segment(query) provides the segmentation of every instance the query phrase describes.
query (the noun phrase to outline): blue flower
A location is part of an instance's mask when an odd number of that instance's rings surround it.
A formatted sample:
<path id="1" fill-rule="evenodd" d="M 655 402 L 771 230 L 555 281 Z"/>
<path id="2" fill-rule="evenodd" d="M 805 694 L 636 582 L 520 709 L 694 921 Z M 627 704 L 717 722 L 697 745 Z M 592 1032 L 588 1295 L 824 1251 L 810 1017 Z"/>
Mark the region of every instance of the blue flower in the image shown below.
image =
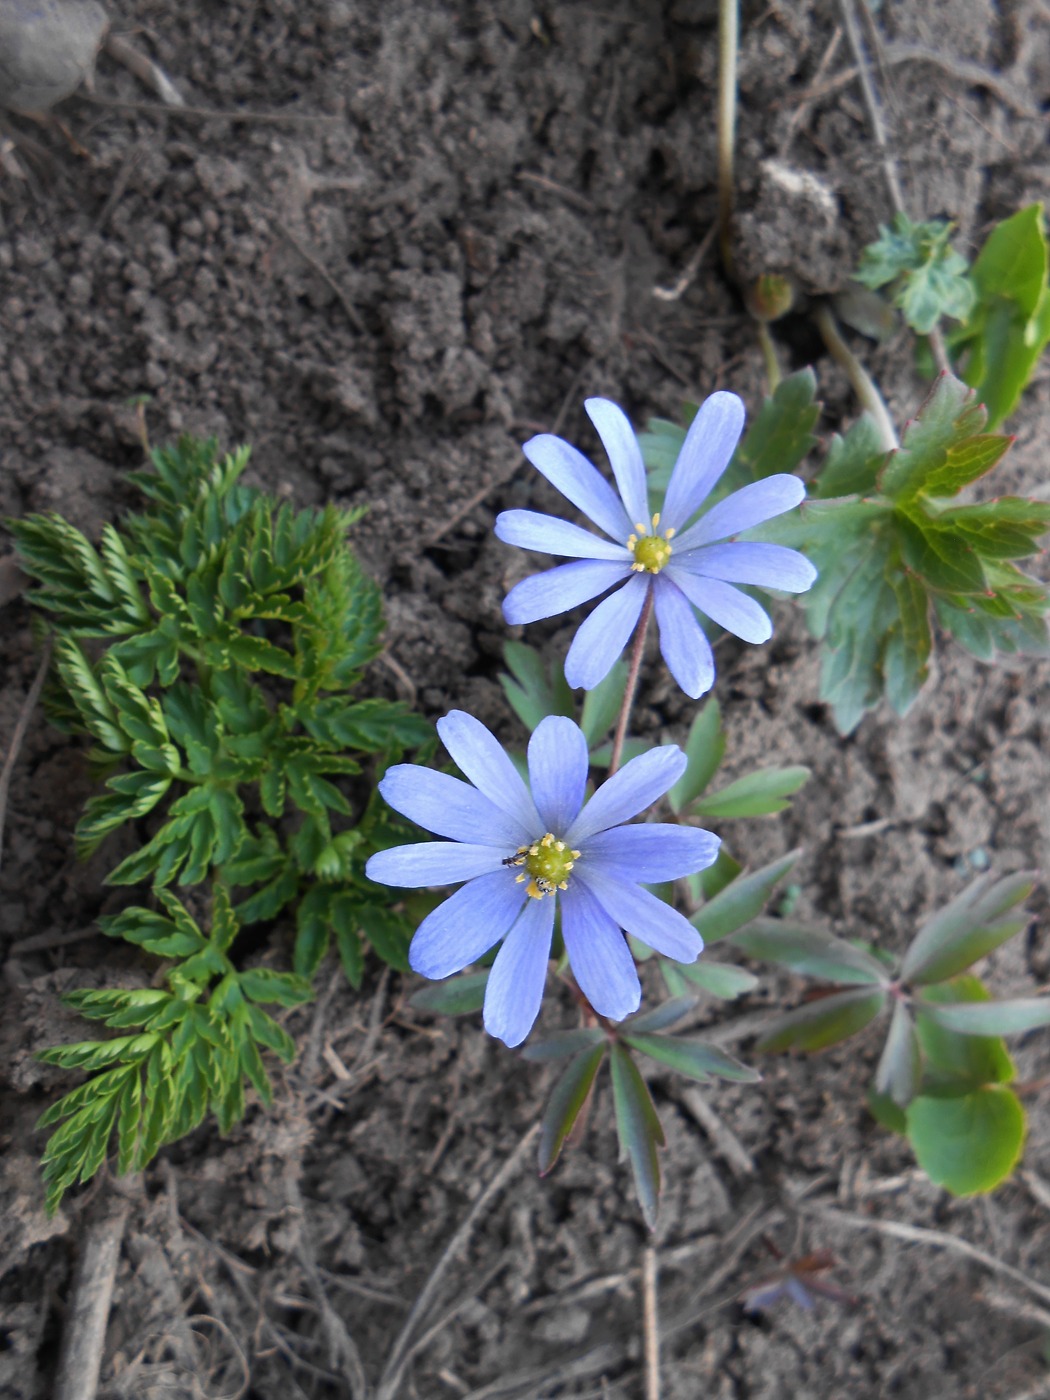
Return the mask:
<path id="1" fill-rule="evenodd" d="M 769 617 L 758 603 L 732 585 L 743 584 L 786 592 L 805 592 L 817 577 L 814 567 L 797 551 L 773 544 L 730 539 L 798 505 L 805 496 L 804 484 L 793 475 L 775 474 L 743 487 L 722 500 L 683 533 L 729 464 L 744 423 L 744 405 L 736 395 L 719 391 L 705 400 L 688 431 L 671 476 L 661 513 L 649 513 L 646 473 L 639 444 L 623 411 L 611 401 L 593 397 L 584 404 L 610 459 L 619 494 L 573 446 L 550 434 L 535 436 L 524 445 L 524 454 L 543 476 L 610 538 L 606 539 L 558 518 L 524 510 L 502 512 L 494 531 L 506 543 L 575 560 L 520 582 L 508 593 L 503 609 L 508 624 L 523 624 L 559 614 L 615 588 L 583 622 L 571 645 L 564 665 L 570 686 L 594 689 L 608 673 L 632 634 L 650 595 L 659 628 L 661 653 L 677 683 L 694 699 L 711 689 L 716 674 L 711 650 L 693 608 L 746 642 L 763 643 L 773 634 Z"/>
<path id="2" fill-rule="evenodd" d="M 671 959 L 692 963 L 702 950 L 702 939 L 686 918 L 641 886 L 682 877 L 707 867 L 716 857 L 720 839 L 698 828 L 659 823 L 623 825 L 668 791 L 685 769 L 686 757 L 676 745 L 658 747 L 630 761 L 585 801 L 589 762 L 587 743 L 579 726 L 564 716 L 547 716 L 536 728 L 528 746 L 528 786 L 492 734 L 470 714 L 454 710 L 437 725 L 444 746 L 469 782 L 413 765 L 391 766 L 378 786 L 390 807 L 446 840 L 394 847 L 370 857 L 365 872 L 375 882 L 406 887 L 467 883 L 422 920 L 408 953 L 412 969 L 429 978 L 442 979 L 469 966 L 503 938 L 488 980 L 484 1006 L 485 1029 L 511 1047 L 521 1043 L 532 1028 L 542 1000 L 558 903 L 566 952 L 579 987 L 598 1014 L 619 1021 L 639 1008 L 641 989 L 625 931 Z"/>

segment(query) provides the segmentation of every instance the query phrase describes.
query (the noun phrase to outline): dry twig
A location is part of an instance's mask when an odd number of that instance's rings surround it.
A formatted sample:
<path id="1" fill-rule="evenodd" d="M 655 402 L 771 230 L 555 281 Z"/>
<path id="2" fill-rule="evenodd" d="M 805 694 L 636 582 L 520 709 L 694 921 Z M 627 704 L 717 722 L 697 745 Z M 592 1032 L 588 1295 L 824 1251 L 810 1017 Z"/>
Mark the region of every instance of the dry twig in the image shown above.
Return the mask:
<path id="1" fill-rule="evenodd" d="M 816 1215 L 830 1223 L 853 1229 L 871 1231 L 909 1242 L 924 1244 L 962 1254 L 992 1271 L 1012 1280 L 1046 1303 L 1050 1303 L 1050 1287 L 1040 1283 L 1015 1267 L 960 1238 L 946 1232 L 841 1211 L 815 1203 L 809 1205 L 801 1204 L 797 1207 L 801 1214 Z"/>
<path id="2" fill-rule="evenodd" d="M 0 868 L 2 868 L 3 836 L 10 785 L 16 760 L 24 740 L 30 717 L 38 701 L 45 681 L 51 658 L 53 641 L 50 636 L 45 643 L 40 663 L 32 684 L 20 711 L 0 773 Z"/>
<path id="3" fill-rule="evenodd" d="M 657 1256 L 655 1247 L 649 1243 L 644 1250 L 642 1272 L 643 1319 L 646 1388 L 646 1400 L 660 1400 L 660 1345 L 657 1285 Z"/>
<path id="4" fill-rule="evenodd" d="M 513 1151 L 480 1194 L 454 1234 L 429 1275 L 391 1349 L 378 1386 L 376 1400 L 396 1400 L 401 1393 L 400 1384 L 404 1368 L 410 1358 L 410 1349 L 414 1333 L 426 1315 L 448 1270 L 466 1246 L 477 1224 L 491 1204 L 516 1174 L 539 1131 L 538 1122 L 529 1128 Z"/>
<path id="5" fill-rule="evenodd" d="M 110 1204 L 106 1214 L 90 1226 L 85 1238 L 62 1342 L 53 1400 L 95 1400 L 116 1273 L 130 1205 L 130 1201 L 118 1199 Z"/>

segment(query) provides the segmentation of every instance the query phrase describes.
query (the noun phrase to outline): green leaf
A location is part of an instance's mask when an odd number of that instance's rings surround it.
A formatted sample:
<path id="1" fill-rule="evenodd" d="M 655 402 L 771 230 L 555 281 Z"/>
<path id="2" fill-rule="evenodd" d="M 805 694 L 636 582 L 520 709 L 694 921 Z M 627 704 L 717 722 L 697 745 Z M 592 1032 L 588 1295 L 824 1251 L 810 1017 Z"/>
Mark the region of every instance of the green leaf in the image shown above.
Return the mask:
<path id="1" fill-rule="evenodd" d="M 836 726 L 843 736 L 852 732 L 867 711 L 877 705 L 883 688 L 880 667 L 885 637 L 898 618 L 896 596 L 886 574 L 893 573 L 894 545 L 884 535 L 874 533 L 828 609 L 825 642 L 822 652 L 820 695 L 832 708 Z"/>
<path id="2" fill-rule="evenodd" d="M 1042 204 L 1036 202 L 995 226 L 974 263 L 971 276 L 977 292 L 977 304 L 966 327 L 952 339 L 952 350 L 969 353 L 964 377 L 987 408 L 991 427 L 996 426 L 1013 411 L 1050 338 L 1050 296 L 1047 292 L 1048 255 Z"/>
<path id="3" fill-rule="evenodd" d="M 609 733 L 617 719 L 623 699 L 627 677 L 627 664 L 619 659 L 603 680 L 594 688 L 584 693 L 584 701 L 579 724 L 587 742 L 588 750 L 592 749 Z"/>
<path id="4" fill-rule="evenodd" d="M 687 766 L 681 777 L 670 790 L 668 796 L 672 809 L 676 815 L 706 789 L 724 758 L 726 742 L 722 727 L 720 707 L 717 700 L 712 697 L 707 700 L 693 719 L 685 748 Z"/>
<path id="5" fill-rule="evenodd" d="M 782 811 L 790 805 L 787 799 L 804 785 L 811 775 L 811 770 L 803 765 L 790 767 L 761 769 L 736 780 L 718 791 L 695 802 L 691 810 L 697 814 L 716 819 L 731 819 L 767 815 Z"/>
<path id="6" fill-rule="evenodd" d="M 833 435 L 826 459 L 815 481 L 810 488 L 810 497 L 823 500 L 847 496 L 872 494 L 876 489 L 879 473 L 887 458 L 879 429 L 873 418 L 865 411 L 843 436 Z"/>
<path id="7" fill-rule="evenodd" d="M 729 470 L 736 482 L 756 481 L 777 473 L 793 473 L 816 445 L 817 440 L 812 432 L 820 415 L 820 405 L 816 400 L 816 375 L 806 367 L 784 378 L 771 396 L 766 398 L 737 449 Z"/>
<path id="8" fill-rule="evenodd" d="M 560 667 L 553 663 L 547 663 L 536 650 L 521 642 L 509 641 L 504 646 L 504 660 L 511 675 L 501 674 L 500 681 L 511 707 L 531 732 L 545 716 L 556 714 L 573 716 L 572 692 L 567 685 Z"/>
<path id="9" fill-rule="evenodd" d="M 899 308 L 908 324 L 921 335 L 929 334 L 943 315 L 965 322 L 975 302 L 975 290 L 967 275 L 967 261 L 948 243 L 954 226 L 945 219 L 914 223 L 902 212 L 898 212 L 890 226 L 879 225 L 879 239 L 864 249 L 855 279 L 872 290 L 891 284 L 893 304 Z"/>
<path id="10" fill-rule="evenodd" d="M 871 990 L 865 987 L 857 987 L 813 1000 L 773 1020 L 755 1045 L 759 1052 L 772 1053 L 788 1049 L 816 1051 L 838 1043 L 856 1034 L 874 1020 L 886 1003 L 887 993 L 881 989 Z"/>
<path id="11" fill-rule="evenodd" d="M 894 1006 L 889 1032 L 877 1069 L 873 1089 L 876 1096 L 889 1099 L 901 1109 L 906 1108 L 914 1097 L 919 1085 L 921 1070 L 921 1058 L 919 1042 L 910 1013 L 904 1002 L 898 1001 Z"/>
<path id="12" fill-rule="evenodd" d="M 540 1040 L 531 1042 L 518 1052 L 521 1058 L 534 1063 L 547 1063 L 566 1058 L 598 1045 L 605 1045 L 609 1039 L 604 1029 L 595 1026 L 565 1031 Z"/>
<path id="13" fill-rule="evenodd" d="M 708 945 L 728 936 L 761 913 L 775 886 L 800 858 L 803 851 L 799 848 L 755 871 L 739 876 L 703 906 L 690 920 Z"/>
<path id="14" fill-rule="evenodd" d="M 440 1014 L 456 1016 L 475 1013 L 482 1008 L 489 975 L 489 970 L 481 972 L 464 974 L 443 982 L 431 984 L 414 993 L 408 1004 L 416 1009 Z"/>
<path id="15" fill-rule="evenodd" d="M 905 716 L 928 678 L 928 663 L 932 645 L 930 622 L 930 600 L 920 579 L 905 567 L 890 577 L 898 608 L 898 617 L 887 633 L 883 663 L 883 677 L 886 697 L 898 715 Z"/>
<path id="16" fill-rule="evenodd" d="M 622 1035 L 623 1042 L 676 1072 L 687 1077 L 703 1081 L 713 1076 L 737 1082 L 756 1083 L 762 1078 L 758 1072 L 717 1048 L 697 1039 L 688 1039 L 649 1034 L 639 1034 L 632 1031 Z"/>
<path id="17" fill-rule="evenodd" d="M 918 1162 L 931 1181 L 958 1196 L 989 1192 L 1006 1179 L 1020 1159 L 1025 1133 L 1025 1115 L 1016 1094 L 1002 1085 L 986 1085 L 960 1097 L 919 1097 L 911 1102 L 906 1115 L 907 1133 Z"/>
<path id="18" fill-rule="evenodd" d="M 951 902 L 922 925 L 903 958 L 900 973 L 903 981 L 920 986 L 942 982 L 965 970 L 1025 927 L 1029 917 L 1025 911 L 1016 909 L 1032 894 L 1038 878 L 1033 872 L 1018 872 L 997 881 L 990 875 L 980 877 L 969 885 Z"/>
<path id="19" fill-rule="evenodd" d="M 263 967 L 253 967 L 238 973 L 238 983 L 243 994 L 252 1001 L 264 1004 L 275 1003 L 287 1008 L 301 1005 L 311 1000 L 313 995 L 312 987 L 307 980 L 292 973 L 278 971 Z"/>
<path id="20" fill-rule="evenodd" d="M 629 1029 L 633 1032 L 644 1032 L 662 1031 L 679 1022 L 695 1009 L 697 1003 L 696 998 L 686 993 L 630 1017 L 623 1024 L 623 1030 Z"/>
<path id="21" fill-rule="evenodd" d="M 973 390 L 948 373 L 943 373 L 937 380 L 914 420 L 906 426 L 899 449 L 890 455 L 880 477 L 881 490 L 899 506 L 906 506 L 921 494 L 933 497 L 952 495 L 990 470 L 1009 447 L 1011 439 L 983 433 L 987 415 Z"/>
<path id="22" fill-rule="evenodd" d="M 693 902 L 709 901 L 719 894 L 741 874 L 743 866 L 727 853 L 724 843 L 719 850 L 715 862 L 702 871 L 687 878 L 687 885 Z"/>
<path id="23" fill-rule="evenodd" d="M 748 927 L 733 935 L 732 943 L 735 948 L 755 958 L 774 962 L 804 976 L 845 984 L 887 986 L 890 979 L 885 967 L 869 953 L 849 942 L 786 920 L 758 917 Z"/>
<path id="24" fill-rule="evenodd" d="M 745 969 L 724 963 L 718 963 L 702 956 L 698 961 L 690 965 L 672 964 L 663 964 L 674 969 L 676 973 L 710 995 L 722 1000 L 733 1000 L 754 990 L 758 983 L 758 978 Z"/>
<path id="25" fill-rule="evenodd" d="M 661 1181 L 658 1149 L 665 1145 L 665 1136 L 649 1091 L 630 1054 L 619 1043 L 613 1043 L 609 1049 L 612 1078 L 614 1107 L 621 1152 L 631 1163 L 639 1203 L 649 1229 L 654 1230 L 656 1225 Z M 590 1054 L 598 1055 L 598 1048 Z"/>
<path id="26" fill-rule="evenodd" d="M 965 1034 L 940 1024 L 930 1014 L 934 1006 L 989 1002 L 988 992 L 976 977 L 964 974 L 950 981 L 926 988 L 922 1000 L 914 1002 L 912 1007 L 924 1063 L 922 1093 L 959 1095 L 984 1084 L 1009 1082 L 1016 1071 L 1002 1039 L 996 1035 Z"/>
<path id="27" fill-rule="evenodd" d="M 397 915 L 373 906 L 361 906 L 357 912 L 361 931 L 379 957 L 396 971 L 409 972 L 408 949 L 411 937 L 403 919 Z"/>
<path id="28" fill-rule="evenodd" d="M 1050 997 L 1045 997 L 934 1006 L 925 1007 L 924 1014 L 936 1025 L 963 1035 L 984 1036 L 999 1036 L 1020 1033 L 1050 1025 Z"/>
<path id="29" fill-rule="evenodd" d="M 607 1047 L 605 1043 L 597 1045 L 574 1058 L 555 1086 L 542 1117 L 538 1154 L 539 1171 L 542 1176 L 548 1174 L 556 1163 L 563 1147 L 591 1096 L 597 1072 L 605 1055 Z"/>

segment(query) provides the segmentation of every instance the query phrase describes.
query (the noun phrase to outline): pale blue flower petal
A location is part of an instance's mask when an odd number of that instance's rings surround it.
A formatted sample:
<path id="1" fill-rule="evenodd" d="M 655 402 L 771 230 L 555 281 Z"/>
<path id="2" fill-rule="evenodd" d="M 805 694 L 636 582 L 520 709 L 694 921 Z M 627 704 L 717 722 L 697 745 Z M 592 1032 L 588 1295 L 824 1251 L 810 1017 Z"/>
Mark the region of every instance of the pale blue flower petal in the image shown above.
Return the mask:
<path id="1" fill-rule="evenodd" d="M 609 459 L 623 503 L 632 524 L 648 529 L 650 521 L 646 472 L 639 444 L 629 421 L 621 408 L 610 400 L 599 398 L 592 398 L 585 401 L 584 407 L 600 437 Z"/>
<path id="2" fill-rule="evenodd" d="M 587 838 L 633 818 L 667 792 L 684 772 L 687 764 L 686 755 L 675 745 L 664 745 L 640 755 L 630 761 L 596 791 L 563 837 L 569 845 L 583 849 Z"/>
<path id="3" fill-rule="evenodd" d="M 709 396 L 700 407 L 688 431 L 672 472 L 661 516 L 661 529 L 673 528 L 679 531 L 698 510 L 729 464 L 743 428 L 745 413 L 743 402 L 734 394 L 722 391 Z"/>
<path id="4" fill-rule="evenodd" d="M 610 560 L 632 564 L 633 558 L 626 545 L 614 543 L 579 526 L 542 513 L 519 509 L 500 513 L 495 522 L 495 533 L 500 540 L 511 545 L 552 555 L 586 559 Z"/>
<path id="5" fill-rule="evenodd" d="M 581 990 L 597 1013 L 613 1020 L 622 1020 L 639 1008 L 641 997 L 641 989 L 633 958 L 621 928 L 602 907 L 585 884 L 573 880 L 562 898 L 562 933 L 573 974 Z"/>
<path id="6" fill-rule="evenodd" d="M 583 560 L 561 565 L 523 580 L 512 588 L 503 602 L 504 619 L 511 625 L 519 625 L 557 615 L 590 600 L 631 576 L 630 566 L 604 561 Z"/>
<path id="7" fill-rule="evenodd" d="M 668 823 L 643 823 L 618 827 L 592 835 L 586 842 L 586 870 L 595 869 L 636 883 L 653 884 L 685 877 L 708 867 L 715 861 L 721 842 L 714 834 L 700 828 Z"/>
<path id="8" fill-rule="evenodd" d="M 613 488 L 584 455 L 564 440 L 549 434 L 542 434 L 532 438 L 522 446 L 525 456 L 548 481 L 610 537 L 621 542 L 626 541 L 632 527 L 622 503 Z"/>
<path id="9" fill-rule="evenodd" d="M 553 715 L 542 719 L 532 734 L 528 747 L 528 765 L 531 791 L 542 821 L 537 835 L 551 832 L 557 836 L 566 830 L 579 814 L 585 791 L 589 766 L 587 741 L 578 725 L 568 717 Z"/>
<path id="10" fill-rule="evenodd" d="M 432 842 L 411 844 L 386 849 L 373 855 L 366 864 L 365 875 L 376 882 L 399 887 L 418 887 L 454 884 L 500 870 L 506 848 L 455 842 Z"/>
<path id="11" fill-rule="evenodd" d="M 766 642 L 772 635 L 772 622 L 767 614 L 756 601 L 731 585 L 714 579 L 697 577 L 679 569 L 666 571 L 692 604 L 718 625 L 745 641 L 756 644 Z"/>
<path id="12" fill-rule="evenodd" d="M 437 722 L 437 730 L 444 746 L 464 776 L 490 801 L 517 820 L 525 828 L 534 833 L 540 833 L 540 818 L 535 804 L 521 776 L 501 745 L 481 722 L 466 712 L 454 710 Z"/>
<path id="13" fill-rule="evenodd" d="M 517 884 L 512 870 L 502 870 L 472 880 L 426 916 L 416 931 L 409 948 L 409 964 L 416 972 L 431 979 L 440 979 L 460 971 L 474 962 L 492 947 L 514 924 L 527 897 L 524 884 Z"/>
<path id="14" fill-rule="evenodd" d="M 539 1012 L 546 980 L 553 928 L 555 900 L 551 898 L 528 899 L 526 907 L 504 941 L 491 970 L 486 987 L 483 1016 L 486 1031 L 512 1048 L 523 1042 L 531 1030 Z"/>
<path id="15" fill-rule="evenodd" d="M 673 567 L 699 576 L 786 592 L 799 593 L 808 590 L 818 575 L 814 566 L 798 551 L 775 544 L 738 541 L 715 544 L 684 552 L 675 551 Z"/>
<path id="16" fill-rule="evenodd" d="M 805 498 L 805 485 L 799 478 L 788 474 L 779 474 L 764 478 L 741 488 L 717 504 L 694 525 L 673 542 L 675 554 L 724 539 L 761 524 L 797 506 Z"/>
<path id="17" fill-rule="evenodd" d="M 690 605 L 671 577 L 665 572 L 657 577 L 655 585 L 655 611 L 659 632 L 660 651 L 674 679 L 686 694 L 696 700 L 712 688 L 715 676 L 714 657 L 709 643 Z"/>
<path id="18" fill-rule="evenodd" d="M 630 574 L 623 587 L 601 602 L 580 626 L 569 649 L 564 666 L 566 680 L 572 688 L 592 689 L 604 679 L 622 652 L 637 623 L 650 582 L 650 575 Z"/>
<path id="19" fill-rule="evenodd" d="M 680 962 L 690 963 L 696 960 L 703 948 L 703 939 L 685 917 L 643 888 L 615 878 L 602 872 L 593 876 L 584 874 L 582 864 L 573 873 L 574 884 L 578 879 L 586 883 L 606 912 L 628 932 L 655 951 Z"/>
<path id="20" fill-rule="evenodd" d="M 403 764 L 390 767 L 379 784 L 379 790 L 389 806 L 427 830 L 456 841 L 515 849 L 535 837 L 535 829 L 497 806 L 473 787 L 453 777 L 414 765 Z"/>

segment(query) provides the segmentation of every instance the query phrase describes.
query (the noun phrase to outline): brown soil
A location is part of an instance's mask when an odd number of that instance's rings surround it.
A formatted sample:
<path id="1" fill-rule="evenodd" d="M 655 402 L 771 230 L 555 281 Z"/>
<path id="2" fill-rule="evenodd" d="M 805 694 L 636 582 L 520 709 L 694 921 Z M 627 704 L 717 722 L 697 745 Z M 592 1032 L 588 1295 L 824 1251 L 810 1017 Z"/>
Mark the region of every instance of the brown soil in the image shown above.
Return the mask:
<path id="1" fill-rule="evenodd" d="M 520 742 L 498 686 L 504 590 L 535 563 L 498 543 L 490 529 L 497 509 L 548 499 L 518 444 L 551 426 L 593 449 L 581 402 L 588 392 L 615 397 L 637 421 L 723 386 L 759 406 L 763 366 L 750 324 L 710 255 L 678 301 L 652 295 L 679 275 L 715 218 L 715 0 L 612 6 L 294 0 L 124 0 L 117 27 L 136 27 L 194 106 L 182 116 L 156 107 L 127 73 L 102 60 L 95 101 L 74 98 L 63 114 L 91 157 L 78 160 L 57 135 L 26 131 L 45 153 L 19 156 L 31 178 L 0 183 L 0 511 L 60 510 L 91 533 L 132 499 L 123 477 L 141 458 L 131 399 L 145 393 L 155 441 L 185 430 L 253 443 L 253 479 L 299 503 L 369 504 L 355 546 L 386 591 L 392 669 L 376 668 L 377 687 L 412 686 L 429 716 L 462 706 Z M 287 1021 L 304 1048 L 269 1114 L 257 1109 L 224 1141 L 209 1126 L 165 1153 L 133 1193 L 99 1391 L 104 1397 L 358 1396 L 347 1336 L 361 1357 L 370 1397 L 642 1397 L 642 1228 L 603 1096 L 586 1139 L 545 1182 L 535 1179 L 530 1145 L 500 1189 L 480 1197 L 537 1117 L 549 1079 L 486 1038 L 474 1020 L 440 1023 L 407 1009 L 398 977 L 372 978 L 359 998 L 329 968 L 319 1001 Z M 704 1091 L 716 1125 L 705 1128 L 680 1080 L 652 1080 L 669 1141 L 659 1248 L 664 1400 L 1046 1395 L 1046 1300 L 962 1254 L 862 1228 L 856 1219 L 925 1227 L 1045 1279 L 1050 1194 L 1045 1090 L 1033 1089 L 1024 1170 L 991 1200 L 955 1201 L 930 1185 L 862 1107 L 876 1042 L 813 1062 L 773 1062 L 759 1087 Z M 784 816 L 722 832 L 753 865 L 803 843 L 799 913 L 893 947 L 982 863 L 1050 868 L 1047 666 L 990 671 L 953 650 L 904 724 L 880 712 L 844 741 L 817 700 L 818 658 L 797 612 L 785 606 L 769 647 L 718 651 L 731 776 L 762 762 L 806 762 L 815 777 Z M 739 261 L 745 271 L 787 271 L 811 294 L 838 286 L 890 210 L 882 171 L 832 0 L 744 0 L 742 22 Z M 1046 193 L 1050 17 L 1039 0 L 884 0 L 879 12 L 893 153 L 913 216 L 952 215 L 971 250 L 995 220 Z M 46 1400 L 84 1234 L 111 1186 L 71 1193 L 55 1221 L 44 1219 L 33 1121 L 67 1077 L 33 1062 L 33 1050 L 79 1034 L 58 994 L 106 971 L 114 947 L 91 935 L 7 958 L 0 1032 L 0 1396 Z M 4 943 L 91 929 L 113 852 L 76 866 L 70 830 L 90 786 L 82 752 L 34 716 L 11 790 L 0 891 Z M 732 1300 L 770 1267 L 763 1232 L 787 1251 L 834 1250 L 857 1304 L 746 1322 Z M 0 736 L 10 736 L 37 664 L 26 605 L 16 597 L 0 611 Z M 856 413 L 845 384 L 801 312 L 777 329 L 785 362 L 817 365 L 828 433 Z M 1045 374 L 1029 390 L 1005 471 L 1007 489 L 1046 493 L 1039 437 L 1050 391 Z M 1046 921 L 992 959 L 988 975 L 1001 992 L 1029 989 L 1050 971 Z M 904 337 L 865 352 L 898 418 L 913 412 L 924 392 Z M 655 666 L 644 689 L 637 727 L 681 740 L 693 708 Z M 445 1264 L 399 1380 L 376 1387 L 420 1289 L 441 1260 Z M 772 979 L 740 1008 L 703 1007 L 700 1024 L 758 1013 L 790 985 Z M 1046 1072 L 1047 1038 L 1031 1037 L 1016 1050 L 1022 1081 Z M 571 626 L 529 629 L 529 638 L 563 652 Z"/>

